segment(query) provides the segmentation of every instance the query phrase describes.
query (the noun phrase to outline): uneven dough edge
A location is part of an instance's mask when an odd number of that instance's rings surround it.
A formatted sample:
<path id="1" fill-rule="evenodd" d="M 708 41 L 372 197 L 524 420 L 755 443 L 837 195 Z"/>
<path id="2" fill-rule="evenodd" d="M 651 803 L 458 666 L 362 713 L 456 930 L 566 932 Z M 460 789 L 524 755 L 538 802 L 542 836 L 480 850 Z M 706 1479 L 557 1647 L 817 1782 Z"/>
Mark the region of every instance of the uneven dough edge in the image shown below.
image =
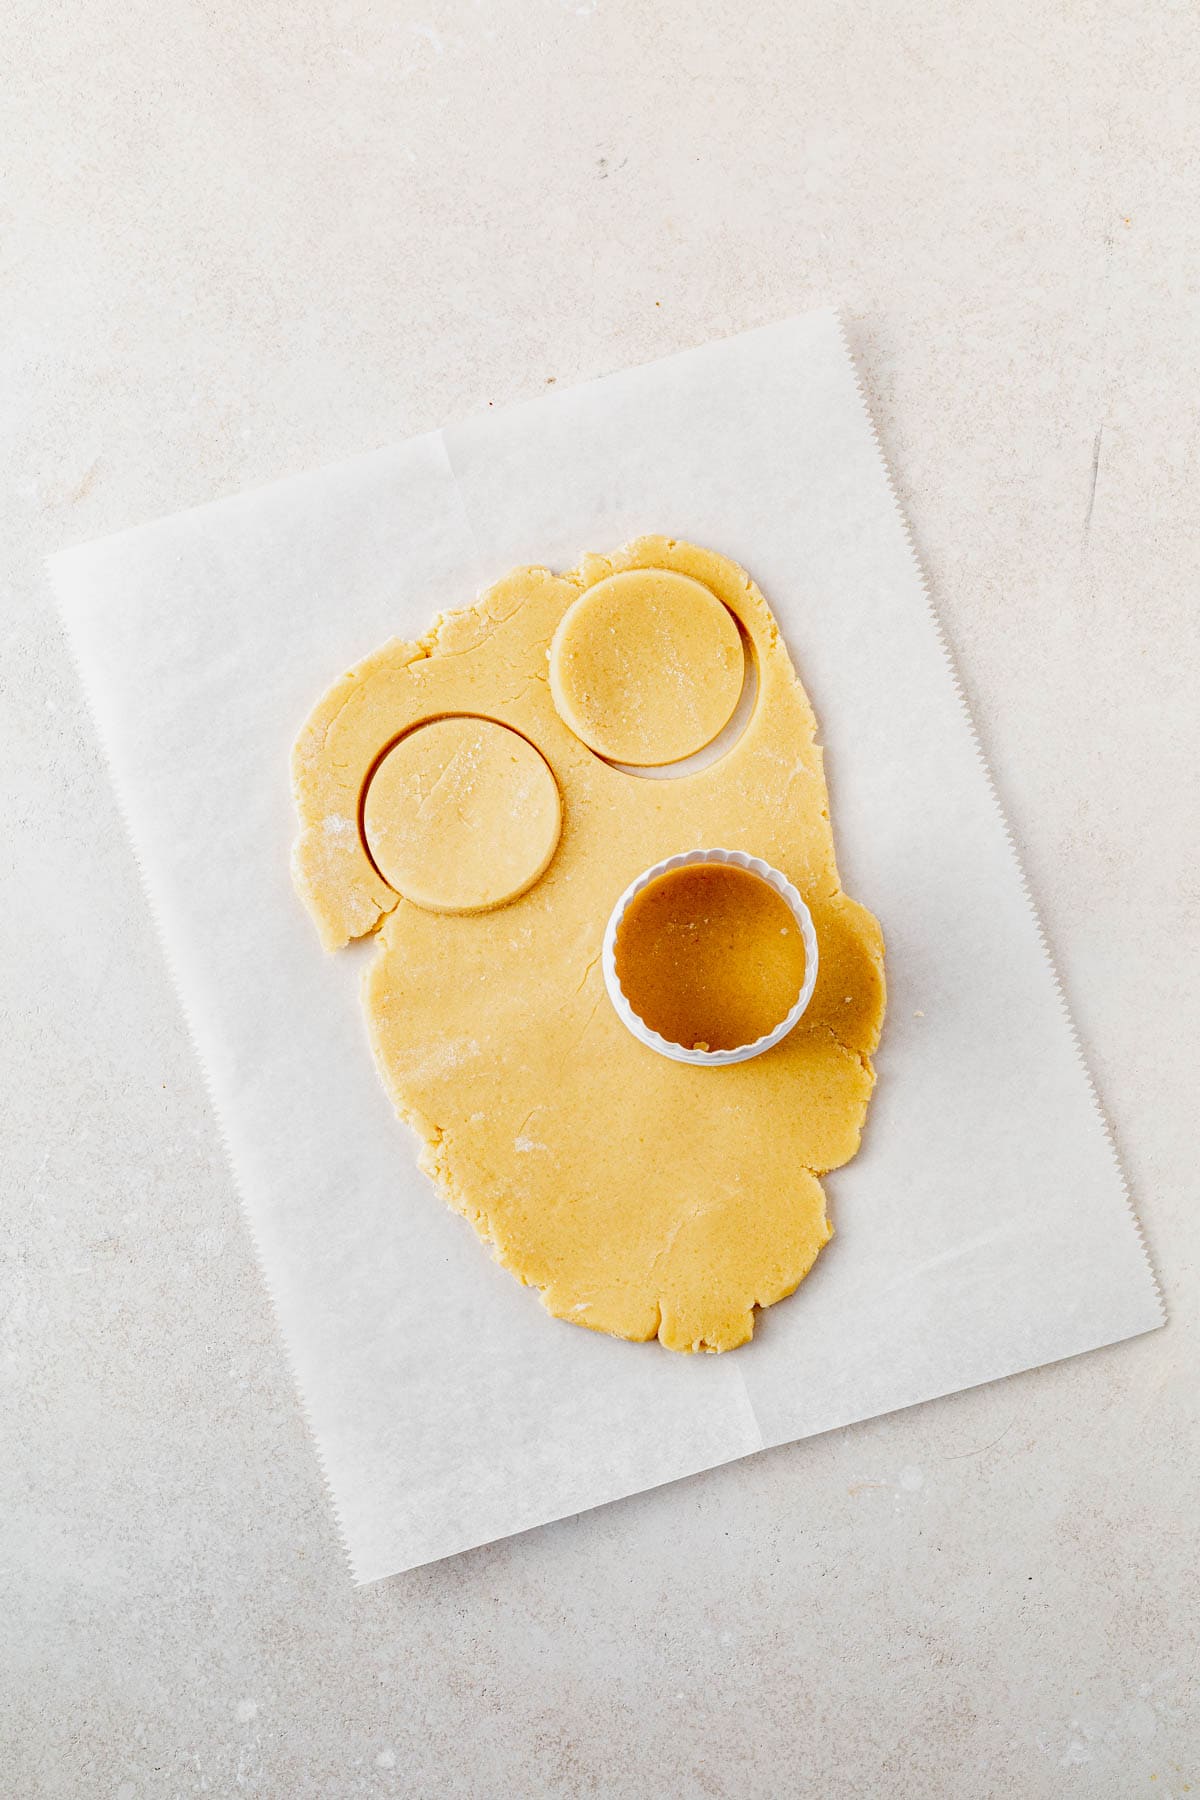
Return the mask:
<path id="1" fill-rule="evenodd" d="M 554 588 L 563 600 L 616 570 L 651 565 L 677 568 L 713 585 L 714 566 L 723 578 L 713 591 L 736 592 L 739 611 L 749 607 L 770 653 L 785 664 L 823 793 L 823 770 L 814 717 L 766 601 L 746 572 L 726 559 L 675 540 L 646 536 L 607 556 L 588 556 L 564 576 L 534 565 L 512 571 L 469 607 L 440 614 L 424 637 L 412 643 L 394 639 L 343 676 L 313 709 L 293 752 L 293 785 L 302 827 L 292 861 L 296 885 L 328 949 L 377 930 L 400 904 L 359 849 L 360 862 L 340 820 L 357 820 L 347 802 L 367 771 L 325 766 L 326 747 L 342 716 L 374 678 L 391 678 L 433 658 L 456 658 L 477 650 L 543 588 Z M 689 1295 L 685 1275 L 671 1259 L 703 1261 L 703 1221 L 682 1220 L 659 1275 L 656 1300 L 621 1283 L 595 1284 L 583 1304 L 555 1278 L 537 1279 L 488 1206 L 457 1179 L 453 1165 L 453 1136 L 390 1071 L 389 1046 L 380 1032 L 371 993 L 387 982 L 389 952 L 382 946 L 366 977 L 364 1000 L 375 1058 L 398 1114 L 423 1139 L 419 1161 L 445 1201 L 469 1220 L 503 1265 L 536 1291 L 551 1315 L 636 1342 L 654 1338 L 677 1350 L 724 1350 L 751 1338 L 757 1312 L 795 1291 L 832 1235 L 819 1176 L 825 1169 L 795 1171 L 802 1197 L 790 1244 L 775 1267 L 714 1307 Z M 856 1152 L 875 1079 L 870 1057 L 878 1042 L 885 1003 L 882 932 L 873 916 L 840 888 L 831 842 L 826 856 L 829 878 L 819 902 L 838 915 L 857 954 L 872 969 L 875 987 L 860 1017 L 821 1024 L 835 1044 L 857 1060 L 864 1078 L 852 1143 L 829 1167 L 837 1167 Z"/>
<path id="2" fill-rule="evenodd" d="M 552 1277 L 539 1285 L 495 1233 L 487 1207 L 477 1204 L 456 1180 L 448 1160 L 448 1133 L 418 1109 L 407 1106 L 380 1059 L 379 1068 L 397 1116 L 419 1138 L 418 1164 L 445 1203 L 470 1224 L 500 1266 L 534 1291 L 549 1316 L 634 1343 L 656 1339 L 666 1348 L 677 1352 L 720 1353 L 752 1340 L 759 1311 L 792 1295 L 810 1272 L 820 1252 L 836 1233 L 827 1213 L 825 1191 L 814 1170 L 795 1171 L 810 1207 L 791 1256 L 781 1250 L 779 1269 L 773 1281 L 758 1279 L 749 1290 L 727 1301 L 717 1314 L 674 1292 L 668 1277 L 671 1253 L 694 1220 L 684 1219 L 664 1258 L 668 1267 L 658 1271 L 661 1296 L 652 1302 L 631 1290 L 632 1284 L 613 1283 L 606 1289 L 593 1288 L 589 1301 L 581 1304 L 572 1298 L 574 1289 L 561 1290 Z M 861 1140 L 861 1128 L 843 1161 L 851 1161 Z M 378 1047 L 372 1019 L 367 1014 L 373 1050 Z M 373 971 L 364 974 L 364 1002 Z"/>

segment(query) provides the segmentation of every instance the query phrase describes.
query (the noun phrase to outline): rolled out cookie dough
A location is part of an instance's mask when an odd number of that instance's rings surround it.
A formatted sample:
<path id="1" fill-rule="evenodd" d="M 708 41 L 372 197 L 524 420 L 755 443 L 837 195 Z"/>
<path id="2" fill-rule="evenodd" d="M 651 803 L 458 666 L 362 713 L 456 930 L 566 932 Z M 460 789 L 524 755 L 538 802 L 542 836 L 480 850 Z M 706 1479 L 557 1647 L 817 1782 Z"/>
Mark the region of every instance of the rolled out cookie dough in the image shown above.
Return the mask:
<path id="1" fill-rule="evenodd" d="M 558 789 L 545 759 L 519 734 L 490 720 L 460 716 L 433 721 L 405 735 L 385 756 L 369 780 L 363 804 L 363 830 L 374 864 L 385 882 L 405 898 L 430 910 L 451 913 L 484 911 L 518 897 L 546 870 L 559 838 L 561 811 Z"/>
<path id="2" fill-rule="evenodd" d="M 870 1061 L 884 1011 L 882 939 L 875 919 L 840 890 L 815 721 L 764 597 L 739 568 L 713 553 L 664 538 L 644 538 L 561 577 L 536 567 L 514 570 L 467 611 L 442 616 L 420 643 L 391 642 L 340 679 L 316 707 L 295 745 L 292 778 L 302 828 L 294 852 L 295 882 L 329 949 L 374 931 L 380 940 L 363 989 L 371 1044 L 391 1099 L 421 1139 L 421 1163 L 441 1192 L 556 1316 L 606 1332 L 687 1350 L 731 1348 L 751 1337 L 756 1313 L 794 1290 L 831 1234 L 819 1177 L 855 1154 L 874 1079 Z M 640 871 L 678 850 L 716 843 L 745 849 L 786 872 L 809 903 L 822 955 L 816 994 L 800 1025 L 775 1049 L 747 1063 L 714 1070 L 670 1062 L 638 1043 L 618 1020 L 603 987 L 599 952 L 613 902 Z M 700 583 L 737 621 L 754 649 L 760 688 L 752 718 L 738 741 L 708 767 L 676 779 L 648 781 L 613 767 L 587 747 L 554 706 L 547 651 L 569 608 L 615 573 L 664 569 Z M 454 715 L 489 718 L 516 731 L 545 758 L 562 798 L 562 834 L 544 874 L 516 899 L 485 912 L 445 914 L 400 898 L 365 851 L 359 826 L 364 790 L 383 752 L 422 722 Z"/>

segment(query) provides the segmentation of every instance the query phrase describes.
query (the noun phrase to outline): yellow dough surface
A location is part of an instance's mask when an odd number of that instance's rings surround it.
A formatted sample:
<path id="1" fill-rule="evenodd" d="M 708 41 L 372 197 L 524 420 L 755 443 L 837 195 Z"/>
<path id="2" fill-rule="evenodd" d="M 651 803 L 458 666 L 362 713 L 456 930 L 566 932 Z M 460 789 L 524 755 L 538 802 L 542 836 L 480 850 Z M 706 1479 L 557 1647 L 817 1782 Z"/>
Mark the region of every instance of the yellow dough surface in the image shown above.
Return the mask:
<path id="1" fill-rule="evenodd" d="M 550 687 L 559 715 L 589 748 L 611 761 L 639 767 L 659 766 L 683 759 L 709 744 L 728 722 L 736 707 L 744 681 L 745 660 L 733 615 L 702 583 L 671 569 L 638 569 L 618 572 L 588 588 L 570 607 L 554 632 L 550 655 Z"/>
<path id="2" fill-rule="evenodd" d="M 555 852 L 562 812 L 557 785 L 544 759 L 521 735 L 487 719 L 459 716 L 432 721 L 407 734 L 384 757 L 368 783 L 363 804 L 363 830 L 376 869 L 390 887 L 415 904 L 439 912 L 482 912 L 520 896 L 543 873 Z"/>
<path id="3" fill-rule="evenodd" d="M 378 946 L 365 976 L 364 1005 L 376 1064 L 397 1110 L 420 1138 L 420 1162 L 441 1193 L 554 1315 L 594 1329 L 683 1350 L 728 1350 L 752 1336 L 756 1313 L 794 1291 L 831 1235 L 820 1177 L 855 1155 L 873 1085 L 871 1060 L 884 1013 L 883 946 L 876 919 L 840 889 L 815 720 L 765 599 L 743 570 L 715 553 L 670 539 L 649 536 L 560 576 L 540 567 L 515 569 L 465 611 L 441 616 L 421 642 L 391 641 L 339 679 L 315 708 L 293 748 L 293 788 L 301 825 L 292 860 L 296 885 L 328 949 L 375 932 Z M 748 1062 L 713 1069 L 670 1062 L 636 1041 L 620 1022 L 603 987 L 600 947 L 612 905 L 640 871 L 676 852 L 712 844 L 742 849 L 782 869 L 809 903 L 821 954 L 816 993 L 798 1027 L 774 1049 Z M 554 703 L 547 652 L 570 608 L 616 575 L 676 574 L 704 587 L 749 639 L 758 669 L 758 700 L 744 734 L 706 769 L 650 781 L 616 768 L 586 745 Z M 382 754 L 421 724 L 460 715 L 489 719 L 516 732 L 544 758 L 562 800 L 562 833 L 544 873 L 516 898 L 481 912 L 434 912 L 400 896 L 368 853 L 359 827 Z"/>

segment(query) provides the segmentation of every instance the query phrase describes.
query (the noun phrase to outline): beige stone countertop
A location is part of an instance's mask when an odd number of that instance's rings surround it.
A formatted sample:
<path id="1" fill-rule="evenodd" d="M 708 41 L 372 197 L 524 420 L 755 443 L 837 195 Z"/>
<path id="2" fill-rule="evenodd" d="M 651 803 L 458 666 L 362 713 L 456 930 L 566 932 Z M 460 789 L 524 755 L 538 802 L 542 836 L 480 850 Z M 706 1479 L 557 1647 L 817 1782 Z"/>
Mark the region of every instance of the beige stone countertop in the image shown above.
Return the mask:
<path id="1" fill-rule="evenodd" d="M 0 201 L 4 606 L 0 616 L 2 1239 L 0 1310 L 5 1447 L 0 1460 L 0 1792 L 15 1799 L 404 1796 L 875 1800 L 1165 1800 L 1200 1791 L 1196 1497 L 1200 1431 L 1196 1060 L 1200 1043 L 1198 408 L 1200 385 L 1200 33 L 1184 0 L 908 4 L 908 0 L 309 0 L 10 0 Z M 844 307 L 866 387 L 1130 1176 L 1171 1315 L 1167 1329 L 1129 1344 L 806 1442 L 355 1592 L 42 569 L 49 551 L 566 383 L 829 302 Z"/>

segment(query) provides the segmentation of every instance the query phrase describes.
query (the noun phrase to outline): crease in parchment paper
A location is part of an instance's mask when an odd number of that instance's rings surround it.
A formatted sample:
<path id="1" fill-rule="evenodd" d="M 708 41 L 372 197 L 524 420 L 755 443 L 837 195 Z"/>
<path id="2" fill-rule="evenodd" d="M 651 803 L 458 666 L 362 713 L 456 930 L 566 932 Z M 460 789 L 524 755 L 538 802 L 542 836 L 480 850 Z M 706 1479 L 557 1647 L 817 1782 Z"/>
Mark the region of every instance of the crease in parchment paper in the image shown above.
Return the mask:
<path id="1" fill-rule="evenodd" d="M 56 558 L 51 558 L 48 566 L 63 620 L 63 635 L 104 760 L 111 774 L 114 799 L 162 958 L 195 1058 L 237 1204 L 246 1223 L 255 1260 L 281 1342 L 307 1434 L 311 1442 L 340 1545 L 353 1579 L 358 1580 L 354 1553 L 335 1486 L 299 1374 L 290 1337 L 286 1332 L 269 1262 L 241 1178 L 212 1072 L 193 1020 L 188 997 L 147 872 L 121 782 L 117 779 L 105 724 L 97 706 L 58 592 L 55 570 Z"/>

